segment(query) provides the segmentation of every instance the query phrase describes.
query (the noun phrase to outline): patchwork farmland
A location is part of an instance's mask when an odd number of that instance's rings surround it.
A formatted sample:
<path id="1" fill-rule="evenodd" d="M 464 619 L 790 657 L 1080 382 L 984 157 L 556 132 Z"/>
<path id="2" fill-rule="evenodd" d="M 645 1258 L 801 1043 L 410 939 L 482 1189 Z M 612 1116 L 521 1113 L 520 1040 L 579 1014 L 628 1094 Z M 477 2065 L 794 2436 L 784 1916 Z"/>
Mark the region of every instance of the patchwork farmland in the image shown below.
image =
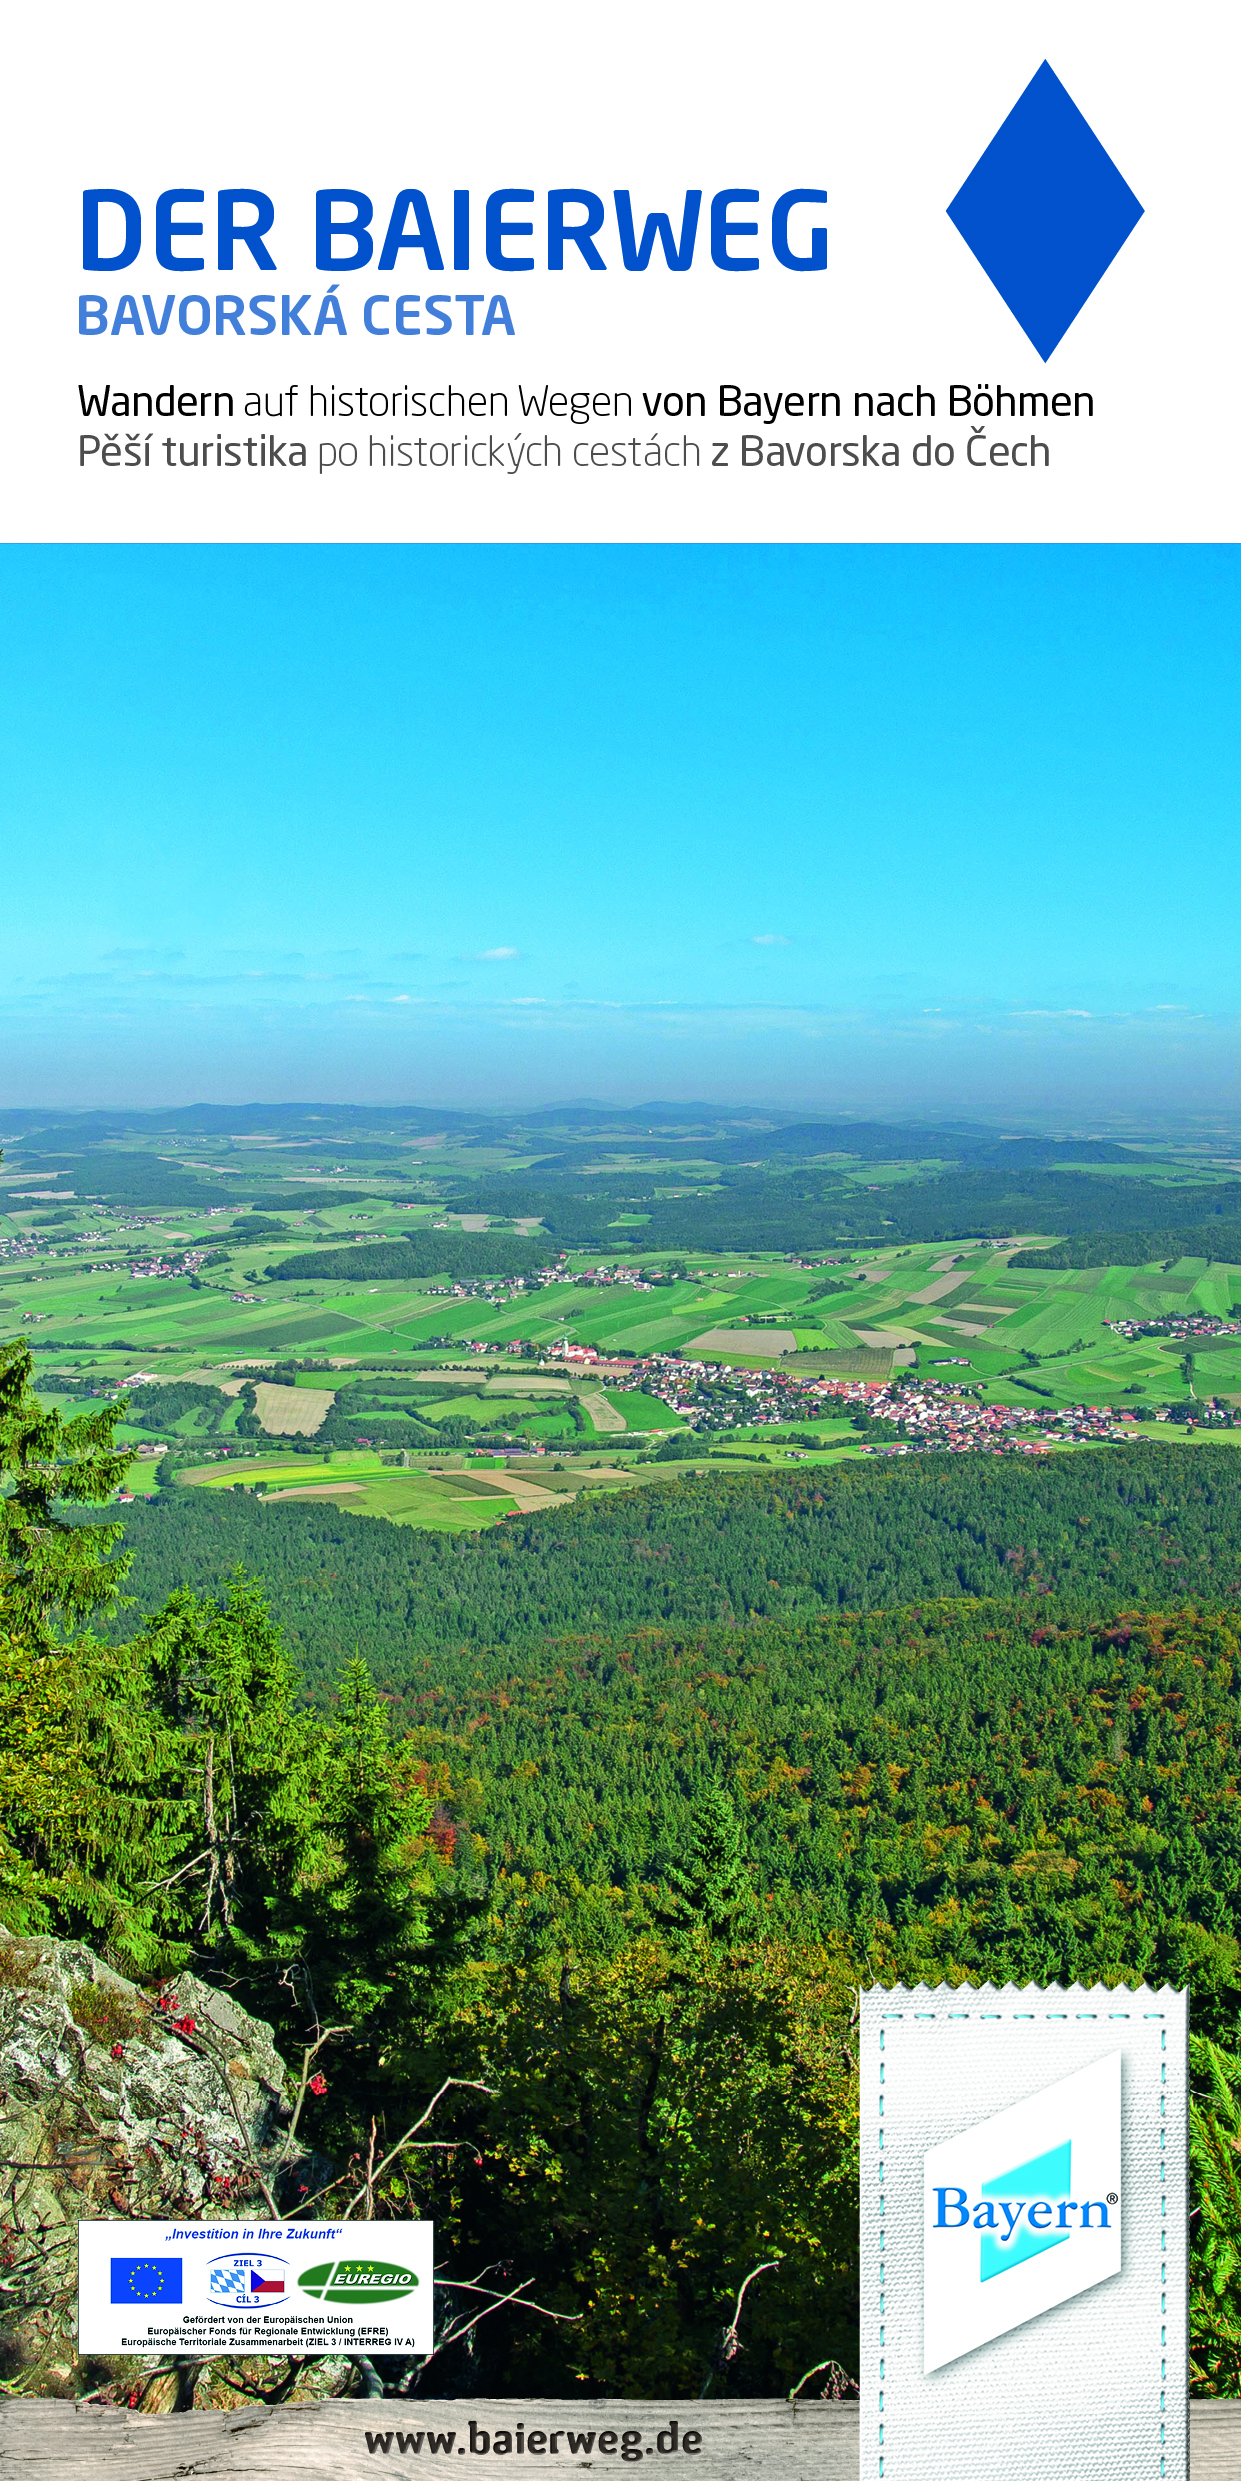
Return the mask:
<path id="1" fill-rule="evenodd" d="M 224 1487 L 328 1496 L 339 1506 L 416 1525 L 477 1528 L 569 1492 L 653 1485 L 690 1455 L 837 1458 L 870 1451 L 866 1411 L 892 1413 L 894 1384 L 1057 1420 L 1084 1405 L 1132 1432 L 1229 1441 L 1240 1413 L 1241 1186 L 1211 1159 L 1130 1161 L 1116 1145 L 994 1189 L 1015 1208 L 998 1232 L 969 1231 L 990 1179 L 894 1132 L 888 1160 L 874 1131 L 856 1153 L 808 1146 L 795 1182 L 839 1237 L 790 1246 L 789 1167 L 727 1174 L 703 1152 L 677 1161 L 671 1134 L 625 1149 L 603 1134 L 545 1163 L 536 1188 L 519 1132 L 409 1141 L 397 1171 L 394 1143 L 243 1140 L 127 1137 L 68 1157 L 7 1136 L 0 1178 L 0 1338 L 32 1348 L 40 1391 L 65 1405 L 125 1390 L 134 1457 L 125 1492 Z M 1100 1218 L 1130 1217 L 1132 1256 L 1065 1240 L 1097 1199 Z M 918 1222 L 953 1220 L 962 1236 L 913 1237 Z M 1174 1246 L 1201 1229 L 1234 1252 Z M 593 1212 L 607 1238 L 586 1245 L 572 1235 Z M 670 1246 L 665 1225 L 675 1218 L 703 1236 Z"/>

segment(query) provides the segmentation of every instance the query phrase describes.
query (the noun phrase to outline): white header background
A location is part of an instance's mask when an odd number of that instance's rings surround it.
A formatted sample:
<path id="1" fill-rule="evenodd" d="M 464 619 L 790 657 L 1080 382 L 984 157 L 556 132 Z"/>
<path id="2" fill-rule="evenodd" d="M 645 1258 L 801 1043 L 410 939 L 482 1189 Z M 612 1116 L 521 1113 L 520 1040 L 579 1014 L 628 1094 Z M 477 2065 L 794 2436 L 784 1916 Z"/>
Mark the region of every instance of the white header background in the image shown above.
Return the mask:
<path id="1" fill-rule="evenodd" d="M 773 14 L 727 0 L 634 0 L 622 11 L 477 0 L 467 8 L 281 0 L 211 12 L 124 0 L 108 11 L 70 1 L 11 20 L 5 50 L 2 537 L 11 540 L 1098 540 L 1235 539 L 1238 507 L 1235 129 L 1241 68 L 1241 18 L 1234 7 L 1112 0 L 998 10 L 992 1 L 789 4 Z M 1144 207 L 1143 217 L 1047 365 L 1043 364 L 944 211 L 1045 56 Z M 394 275 L 341 274 L 348 337 L 186 338 L 78 337 L 78 293 L 310 291 L 313 308 L 332 279 L 314 268 L 313 192 L 338 184 L 375 200 L 376 253 L 397 190 L 423 188 L 450 263 L 452 189 L 472 191 L 474 265 L 429 281 L 415 251 Z M 461 426 L 403 420 L 328 426 L 301 418 L 310 386 L 507 388 L 517 432 L 517 385 L 630 390 L 635 418 L 564 434 L 560 472 L 367 473 L 366 436 L 460 435 Z M 298 380 L 299 418 L 276 429 L 308 441 L 304 474 L 78 470 L 79 386 L 232 388 L 241 438 L 244 390 L 278 391 Z M 767 437 L 897 437 L 900 471 L 739 470 L 739 433 L 763 426 L 715 418 L 721 381 L 761 390 L 839 389 L 841 419 L 776 422 Z M 951 383 L 1092 392 L 1095 420 L 1036 422 L 1053 458 L 1048 471 L 970 470 L 963 461 L 969 422 L 947 420 Z M 517 335 L 369 338 L 360 327 L 367 292 L 505 291 Z M 628 186 L 638 220 L 661 208 L 678 224 L 687 186 L 705 192 L 693 270 L 621 268 L 609 193 Z M 144 251 L 123 274 L 81 273 L 82 187 L 120 186 L 143 203 Z M 241 249 L 232 277 L 215 273 L 214 191 L 257 186 L 275 199 L 275 275 L 261 276 Z M 547 187 L 587 186 L 608 202 L 602 275 L 569 249 L 563 274 L 546 271 Z M 688 431 L 702 438 L 700 471 L 573 470 L 574 440 Z M 772 260 L 769 211 L 779 193 L 803 185 L 828 191 L 828 207 L 797 215 L 828 226 L 827 272 L 788 274 Z M 485 267 L 481 212 L 490 190 L 533 188 L 536 272 L 505 277 Z M 153 256 L 154 199 L 173 186 L 205 189 L 205 272 L 172 276 Z M 759 274 L 724 274 L 710 264 L 710 195 L 731 186 L 759 188 Z M 936 422 L 854 420 L 853 390 L 915 387 L 936 391 Z M 641 389 L 703 389 L 706 422 L 651 422 Z M 928 429 L 957 443 L 950 472 L 916 472 L 908 451 Z M 360 469 L 316 472 L 321 438 L 357 440 Z M 709 440 L 733 441 L 728 471 L 709 471 Z M 1030 422 L 987 424 L 989 438 L 1029 435 Z M 155 422 L 156 436 L 194 437 L 199 426 Z"/>

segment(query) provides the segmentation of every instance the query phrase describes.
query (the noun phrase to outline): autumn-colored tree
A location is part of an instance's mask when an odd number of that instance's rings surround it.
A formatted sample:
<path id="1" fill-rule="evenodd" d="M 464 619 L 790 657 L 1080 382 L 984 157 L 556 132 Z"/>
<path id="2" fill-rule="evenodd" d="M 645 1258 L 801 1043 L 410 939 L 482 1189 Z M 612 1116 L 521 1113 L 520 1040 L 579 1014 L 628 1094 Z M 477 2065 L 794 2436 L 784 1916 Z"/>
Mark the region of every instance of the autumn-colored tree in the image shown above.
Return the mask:
<path id="1" fill-rule="evenodd" d="M 752 1923 L 749 1940 L 700 1956 L 694 1981 L 671 1982 L 672 1952 L 643 1902 L 579 1883 L 500 1880 L 485 1953 L 465 1965 L 443 1996 L 438 2024 L 410 2027 L 399 2062 L 414 2091 L 467 2062 L 495 2090 L 493 2099 L 459 2103 L 459 2120 L 474 2142 L 449 2158 L 430 2157 L 419 2202 L 435 2215 L 455 2265 L 500 2262 L 531 2272 L 538 2298 L 578 2321 L 481 2337 L 469 2382 L 523 2391 L 698 2393 L 741 2280 L 761 2260 L 781 2261 L 750 2293 L 731 2381 L 747 2391 L 777 2393 L 829 2355 L 854 2365 L 856 2157 L 851 1971 L 843 1949 L 794 1947 Z"/>

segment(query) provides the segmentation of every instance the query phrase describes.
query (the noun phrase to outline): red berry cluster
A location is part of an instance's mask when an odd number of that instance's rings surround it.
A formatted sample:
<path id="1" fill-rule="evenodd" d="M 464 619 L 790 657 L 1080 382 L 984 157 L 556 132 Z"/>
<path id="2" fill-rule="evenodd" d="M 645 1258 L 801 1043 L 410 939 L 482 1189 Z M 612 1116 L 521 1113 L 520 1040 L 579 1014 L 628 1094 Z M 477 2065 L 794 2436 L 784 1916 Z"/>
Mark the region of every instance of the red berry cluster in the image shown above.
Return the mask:
<path id="1" fill-rule="evenodd" d="M 158 2001 L 159 2009 L 165 2016 L 171 2028 L 183 2034 L 192 2034 L 196 2028 L 196 2020 L 191 2013 L 180 2014 L 176 2013 L 179 2003 L 175 1994 L 161 1993 Z"/>

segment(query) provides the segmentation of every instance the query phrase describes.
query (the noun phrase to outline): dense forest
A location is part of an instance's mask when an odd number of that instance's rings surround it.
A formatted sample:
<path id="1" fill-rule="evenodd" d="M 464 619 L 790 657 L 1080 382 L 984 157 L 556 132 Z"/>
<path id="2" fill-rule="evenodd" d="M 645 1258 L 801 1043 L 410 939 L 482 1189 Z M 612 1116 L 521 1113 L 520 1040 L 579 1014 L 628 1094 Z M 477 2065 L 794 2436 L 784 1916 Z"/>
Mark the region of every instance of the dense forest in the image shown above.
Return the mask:
<path id="1" fill-rule="evenodd" d="M 588 1167 L 610 1148 L 642 1151 L 641 1142 L 657 1136 L 669 1162 L 708 1163 L 721 1167 L 800 1164 L 831 1156 L 854 1162 L 958 1163 L 1022 1172 L 1067 1163 L 1092 1166 L 1141 1165 L 1145 1158 L 1134 1148 L 1098 1138 L 1012 1137 L 970 1125 L 884 1122 L 847 1119 L 761 1123 L 752 1112 L 738 1125 L 738 1116 L 702 1108 L 695 1126 L 657 1105 L 629 1113 L 585 1112 L 580 1116 L 594 1123 L 585 1134 L 569 1134 L 567 1114 L 557 1150 L 541 1154 L 531 1168 L 538 1174 Z M 526 1128 L 533 1138 L 538 1116 L 532 1114 Z"/>
<path id="2" fill-rule="evenodd" d="M 315 2041 L 314 2142 L 338 2165 L 407 2129 L 450 2078 L 431 2152 L 396 2151 L 374 2193 L 379 2215 L 432 2214 L 449 2283 L 499 2267 L 538 2307 L 494 2315 L 437 2361 L 427 2392 L 694 2394 L 719 2382 L 718 2339 L 746 2271 L 778 2260 L 751 2295 L 731 2389 L 780 2394 L 829 2358 L 856 2369 L 856 1986 L 901 1976 L 1187 1980 L 1196 2028 L 1194 2374 L 1208 2391 L 1241 2392 L 1239 1897 L 1241 1495 L 1223 1453 L 1106 1449 L 1036 1466 L 974 1458 L 801 1476 L 688 1477 L 638 1497 L 581 1502 L 481 1537 L 420 1535 L 330 1511 L 173 1491 L 128 1512 L 124 1547 L 105 1505 L 125 1468 L 109 1404 L 66 1418 L 36 1401 L 27 1350 L 0 1357 L 0 1921 L 23 1936 L 78 1937 L 147 1987 L 187 1965 L 269 2021 L 289 2057 Z M 418 2392 L 418 2368 L 385 2369 L 375 2379 Z"/>
<path id="3" fill-rule="evenodd" d="M 477 1184 L 453 1183 L 449 1201 L 454 1212 L 485 1212 L 505 1218 L 539 1216 L 558 1247 L 616 1246 L 618 1217 L 640 1215 L 645 1219 L 627 1235 L 645 1249 L 687 1252 L 727 1249 L 804 1253 L 836 1244 L 903 1241 L 914 1243 L 1049 1230 L 1075 1237 L 1108 1233 L 1112 1263 L 1144 1262 L 1145 1256 L 1179 1254 L 1236 1255 L 1241 1234 L 1241 1182 L 1169 1185 L 1156 1179 L 1052 1167 L 1041 1147 L 1042 1162 L 970 1162 L 866 1189 L 847 1179 L 845 1166 L 782 1162 L 724 1168 L 711 1188 L 689 1186 L 696 1176 L 687 1164 L 682 1194 L 667 1194 L 675 1174 L 608 1171 L 492 1175 Z M 1137 1244 L 1175 1220 L 1179 1247 L 1146 1251 Z"/>
<path id="4" fill-rule="evenodd" d="M 1016 1251 L 1009 1260 L 1011 1266 L 1054 1271 L 1123 1265 L 1171 1264 L 1180 1257 L 1206 1257 L 1236 1263 L 1241 1243 L 1241 1222 L 1234 1210 L 1227 1214 L 1152 1228 L 1130 1228 L 1123 1231 L 1087 1230 L 1046 1249 Z"/>
<path id="5" fill-rule="evenodd" d="M 1199 2024 L 1230 2030 L 1241 1998 L 1241 1821 L 1238 1633 L 1230 1621 L 1154 1616 L 1106 1627 L 1036 1625 L 1007 1606 L 962 1600 L 814 1627 L 566 1639 L 519 1660 L 490 1649 L 452 1664 L 425 1661 L 413 1745 L 449 1772 L 491 1858 L 506 1869 L 634 1889 L 662 1878 L 684 1846 L 696 1804 L 722 1784 L 745 1823 L 745 1858 L 756 1892 L 782 1922 L 815 1938 L 840 1937 L 907 1979 L 1193 1979 Z"/>
<path id="6" fill-rule="evenodd" d="M 1119 1143 L 1092 1138 L 1010 1137 L 974 1126 L 765 1119 L 752 1111 L 648 1105 L 630 1113 L 595 1107 L 520 1115 L 260 1108 L 234 1114 L 9 1114 L 10 1135 L 24 1170 L 43 1181 L 55 1175 L 77 1197 L 150 1212 L 252 1204 L 260 1210 L 416 1201 L 453 1214 L 539 1220 L 544 1230 L 528 1242 L 514 1232 L 473 1234 L 417 1226 L 402 1241 L 304 1251 L 276 1271 L 288 1280 L 518 1273 L 554 1249 L 638 1247 L 677 1254 L 718 1250 L 802 1253 L 842 1246 L 1055 1232 L 1069 1249 L 1100 1253 L 1048 1260 L 1052 1264 L 1130 1263 L 1183 1254 L 1241 1259 L 1241 1181 L 1206 1177 Z M 280 1157 L 241 1144 L 261 1132 L 281 1138 Z M 216 1130 L 222 1138 L 209 1163 L 194 1152 Z M 870 1171 L 899 1166 L 899 1176 L 870 1184 Z M 342 1172 L 367 1186 L 337 1186 Z"/>
<path id="7" fill-rule="evenodd" d="M 419 1280 L 436 1274 L 454 1281 L 500 1279 L 534 1272 L 547 1261 L 548 1245 L 545 1233 L 530 1241 L 505 1232 L 470 1233 L 423 1227 L 393 1242 L 364 1242 L 348 1247 L 322 1247 L 297 1253 L 265 1268 L 268 1276 L 285 1280 L 346 1281 Z"/>
<path id="8" fill-rule="evenodd" d="M 1222 1605 L 1241 1595 L 1241 1458 L 1150 1443 L 1040 1460 L 942 1456 L 796 1472 L 678 1476 L 643 1492 L 593 1496 L 477 1534 L 420 1533 L 311 1503 L 265 1506 L 250 1493 L 171 1490 L 125 1511 L 125 1542 L 134 1559 L 128 1589 L 149 1610 L 180 1585 L 215 1594 L 236 1567 L 261 1576 L 272 1610 L 317 1695 L 344 1655 L 359 1647 L 400 1707 L 419 1687 L 423 1657 L 452 1661 L 462 1647 L 537 1645 L 550 1634 L 773 1621 L 788 1624 L 823 1613 L 893 1609 L 947 1596 L 998 1597 L 1037 1609 L 1094 1616 L 1191 1597 Z"/>
<path id="9" fill-rule="evenodd" d="M 969 1166 L 866 1189 L 847 1179 L 844 1168 L 776 1162 L 762 1168 L 723 1169 L 714 1185 L 702 1187 L 702 1169 L 682 1176 L 696 1185 L 669 1195 L 670 1175 L 609 1171 L 493 1175 L 481 1183 L 450 1182 L 444 1197 L 454 1213 L 483 1213 L 506 1220 L 536 1216 L 544 1229 L 528 1241 L 505 1231 L 471 1234 L 419 1228 L 400 1241 L 304 1252 L 266 1270 L 285 1279 L 388 1280 L 444 1273 L 454 1278 L 512 1276 L 546 1261 L 549 1240 L 558 1251 L 636 1243 L 645 1250 L 688 1253 L 734 1249 L 800 1254 L 831 1246 L 999 1237 L 1024 1230 L 1060 1230 L 1069 1236 L 1052 1254 L 1024 1253 L 1016 1263 L 1051 1266 L 1139 1262 L 1182 1254 L 1241 1259 L 1241 1183 L 1169 1187 L 1156 1180 L 1036 1167 L 1023 1171 Z"/>

